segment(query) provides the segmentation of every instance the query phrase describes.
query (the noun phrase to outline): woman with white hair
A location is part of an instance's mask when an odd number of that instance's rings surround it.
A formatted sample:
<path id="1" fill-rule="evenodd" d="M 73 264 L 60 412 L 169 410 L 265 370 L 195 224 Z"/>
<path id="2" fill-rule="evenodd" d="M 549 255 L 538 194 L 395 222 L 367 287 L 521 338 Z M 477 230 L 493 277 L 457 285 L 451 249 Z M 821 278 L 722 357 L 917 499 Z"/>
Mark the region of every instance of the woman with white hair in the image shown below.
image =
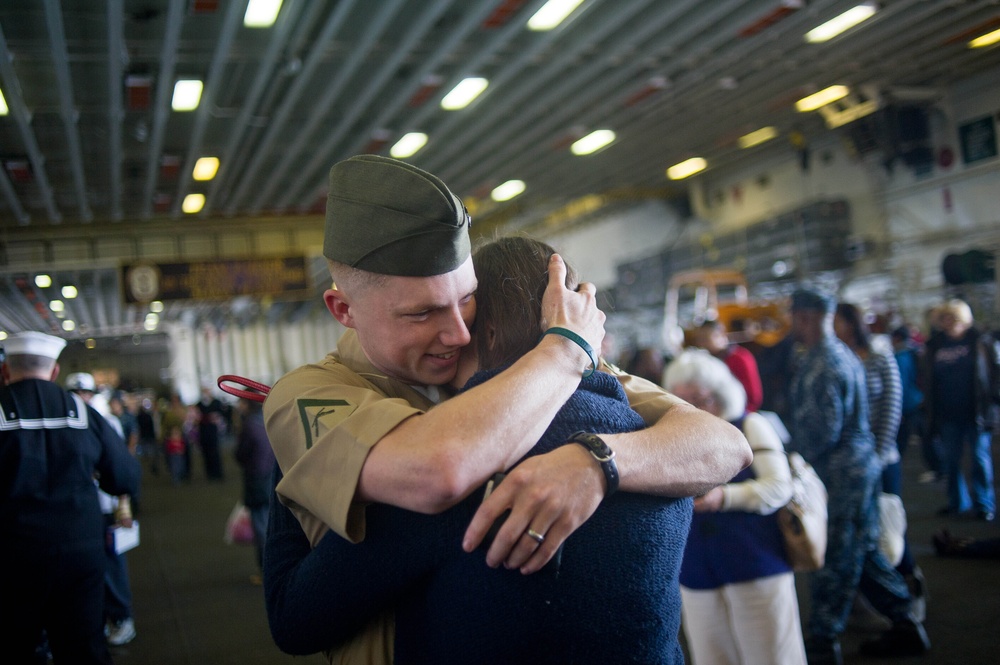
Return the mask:
<path id="1" fill-rule="evenodd" d="M 694 405 L 740 427 L 754 452 L 754 462 L 729 482 L 695 499 L 693 519 L 681 569 L 682 623 L 692 661 L 696 665 L 748 665 L 756 663 L 806 664 L 806 659 L 794 581 L 775 514 L 792 496 L 792 478 L 781 440 L 764 415 L 745 412 L 746 400 L 744 389 L 723 362 L 703 350 L 693 349 L 682 352 L 664 371 L 664 387 Z"/>
<path id="2" fill-rule="evenodd" d="M 947 505 L 940 511 L 942 515 L 957 515 L 973 509 L 980 520 L 993 521 L 996 508 L 991 447 L 991 429 L 996 423 L 997 405 L 1000 401 L 1000 352 L 997 340 L 988 334 L 983 334 L 973 327 L 973 315 L 968 303 L 952 298 L 935 309 L 940 332 L 929 340 L 926 347 L 924 374 L 926 388 L 925 401 L 931 432 L 940 436 L 943 450 L 948 500 Z M 971 450 L 971 483 L 967 484 L 962 471 L 962 458 L 966 446 Z"/>

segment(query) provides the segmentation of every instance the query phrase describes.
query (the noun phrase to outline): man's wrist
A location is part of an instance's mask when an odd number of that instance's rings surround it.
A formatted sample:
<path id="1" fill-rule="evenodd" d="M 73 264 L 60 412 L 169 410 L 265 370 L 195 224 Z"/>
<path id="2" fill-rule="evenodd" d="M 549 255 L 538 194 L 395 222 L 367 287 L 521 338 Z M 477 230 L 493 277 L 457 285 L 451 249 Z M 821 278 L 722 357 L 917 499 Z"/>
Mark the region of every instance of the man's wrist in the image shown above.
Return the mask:
<path id="1" fill-rule="evenodd" d="M 582 350 L 587 357 L 588 363 L 584 369 L 582 376 L 585 377 L 589 376 L 597 369 L 599 361 L 597 355 L 592 347 L 587 340 L 577 333 L 567 328 L 557 326 L 553 326 L 543 332 L 540 341 L 549 336 L 559 337 L 569 341 L 571 347 L 575 346 L 578 350 Z"/>

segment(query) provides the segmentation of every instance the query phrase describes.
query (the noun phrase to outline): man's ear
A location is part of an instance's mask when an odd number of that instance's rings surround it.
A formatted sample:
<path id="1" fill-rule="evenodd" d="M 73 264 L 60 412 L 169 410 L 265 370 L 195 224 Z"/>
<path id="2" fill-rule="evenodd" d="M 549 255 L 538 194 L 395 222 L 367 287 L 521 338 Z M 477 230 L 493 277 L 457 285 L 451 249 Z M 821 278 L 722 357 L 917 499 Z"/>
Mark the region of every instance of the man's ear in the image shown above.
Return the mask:
<path id="1" fill-rule="evenodd" d="M 351 328 L 355 327 L 351 310 L 351 305 L 343 291 L 335 288 L 332 288 L 325 291 L 323 295 L 325 305 L 336 320 L 346 327 Z"/>
<path id="2" fill-rule="evenodd" d="M 60 373 L 60 365 L 55 362 L 50 381 L 55 382 Z"/>

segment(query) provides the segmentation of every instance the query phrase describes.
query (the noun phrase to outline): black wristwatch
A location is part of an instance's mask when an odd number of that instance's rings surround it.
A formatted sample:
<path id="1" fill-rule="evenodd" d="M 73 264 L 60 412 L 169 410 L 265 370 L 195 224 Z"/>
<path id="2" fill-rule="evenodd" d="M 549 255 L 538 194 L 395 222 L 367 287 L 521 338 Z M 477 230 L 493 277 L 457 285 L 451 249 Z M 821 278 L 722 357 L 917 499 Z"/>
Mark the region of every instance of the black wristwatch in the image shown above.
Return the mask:
<path id="1" fill-rule="evenodd" d="M 605 441 L 595 434 L 579 431 L 570 436 L 568 441 L 577 443 L 585 447 L 600 465 L 605 477 L 607 487 L 605 498 L 610 497 L 619 487 L 619 473 L 615 459 L 615 454 Z"/>

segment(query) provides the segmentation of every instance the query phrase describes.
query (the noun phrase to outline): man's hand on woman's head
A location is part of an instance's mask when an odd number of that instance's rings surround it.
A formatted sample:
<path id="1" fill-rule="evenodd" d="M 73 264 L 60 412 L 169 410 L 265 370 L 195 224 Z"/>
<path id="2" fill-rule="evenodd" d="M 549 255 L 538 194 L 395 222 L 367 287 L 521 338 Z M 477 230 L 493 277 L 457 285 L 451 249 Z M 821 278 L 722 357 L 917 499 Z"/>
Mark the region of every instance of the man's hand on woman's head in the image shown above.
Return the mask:
<path id="1" fill-rule="evenodd" d="M 565 283 L 567 270 L 564 262 L 558 254 L 552 254 L 548 268 L 549 281 L 542 302 L 542 329 L 540 333 L 552 327 L 561 327 L 569 329 L 586 339 L 593 349 L 600 349 L 605 335 L 605 314 L 596 307 L 596 287 L 591 283 L 581 282 L 577 290 L 573 291 L 566 288 Z"/>

